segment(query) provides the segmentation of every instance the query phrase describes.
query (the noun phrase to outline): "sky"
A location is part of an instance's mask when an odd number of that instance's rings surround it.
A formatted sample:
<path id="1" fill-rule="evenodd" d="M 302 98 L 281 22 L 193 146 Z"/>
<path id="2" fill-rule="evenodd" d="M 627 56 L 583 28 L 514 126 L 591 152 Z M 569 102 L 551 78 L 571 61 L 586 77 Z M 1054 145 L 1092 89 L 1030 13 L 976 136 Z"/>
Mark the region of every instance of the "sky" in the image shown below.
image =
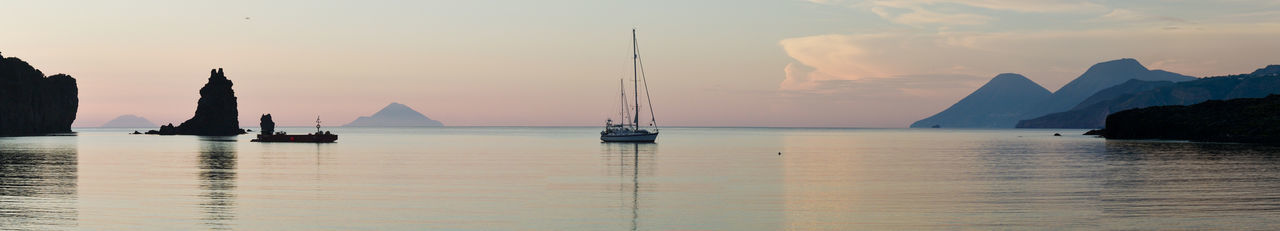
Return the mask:
<path id="1" fill-rule="evenodd" d="M 256 126 L 258 115 L 270 112 L 280 125 L 310 126 L 318 115 L 331 127 L 374 113 L 391 102 L 400 102 L 450 126 L 599 126 L 618 112 L 618 79 L 631 77 L 631 28 L 636 28 L 659 126 L 866 127 L 903 127 L 948 107 L 999 73 L 1019 73 L 1054 91 L 1096 63 L 1119 58 L 1135 58 L 1148 67 L 1201 77 L 1245 73 L 1280 60 L 1280 1 L 1225 0 L 1221 1 L 919 0 L 847 1 L 843 0 L 521 1 L 4 1 L 0 10 L 0 56 L 21 58 L 47 74 L 66 73 L 78 79 L 80 104 L 75 127 L 93 127 L 125 113 L 142 116 L 158 124 L 179 123 L 191 116 L 210 69 L 222 68 L 235 85 L 242 127 Z"/>

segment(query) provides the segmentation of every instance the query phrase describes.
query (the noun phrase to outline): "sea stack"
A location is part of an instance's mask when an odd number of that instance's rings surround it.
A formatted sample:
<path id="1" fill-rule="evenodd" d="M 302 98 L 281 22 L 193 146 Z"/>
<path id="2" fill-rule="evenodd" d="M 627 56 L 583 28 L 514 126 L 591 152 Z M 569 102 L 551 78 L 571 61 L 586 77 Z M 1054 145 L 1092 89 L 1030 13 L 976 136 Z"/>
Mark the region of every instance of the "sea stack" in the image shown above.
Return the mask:
<path id="1" fill-rule="evenodd" d="M 260 130 L 261 134 L 268 135 L 270 135 L 274 133 L 275 123 L 274 123 L 270 114 L 265 114 L 261 116 L 260 121 Z"/>
<path id="2" fill-rule="evenodd" d="M 246 134 L 244 130 L 239 127 L 237 103 L 237 99 L 232 88 L 233 84 L 225 75 L 222 68 L 212 69 L 208 81 L 200 90 L 200 97 L 195 114 L 192 118 L 171 129 L 162 129 L 156 134 L 167 135 L 197 135 L 220 136 Z"/>
<path id="3" fill-rule="evenodd" d="M 19 58 L 0 56 L 0 136 L 43 135 L 53 133 L 67 133 L 71 132 L 70 126 L 75 119 L 78 108 L 78 91 L 76 80 L 67 74 L 58 74 L 46 77 L 43 73 Z"/>

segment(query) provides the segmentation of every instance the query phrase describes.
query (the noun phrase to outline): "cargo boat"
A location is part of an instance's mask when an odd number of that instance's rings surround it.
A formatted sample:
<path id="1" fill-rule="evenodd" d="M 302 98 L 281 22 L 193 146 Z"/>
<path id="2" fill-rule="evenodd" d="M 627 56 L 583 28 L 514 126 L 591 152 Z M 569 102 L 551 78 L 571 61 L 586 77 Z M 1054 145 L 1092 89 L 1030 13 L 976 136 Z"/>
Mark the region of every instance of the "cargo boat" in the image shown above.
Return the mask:
<path id="1" fill-rule="evenodd" d="M 265 114 L 261 120 L 261 133 L 257 135 L 257 139 L 252 139 L 251 142 L 287 142 L 310 143 L 331 143 L 335 142 L 339 136 L 328 131 L 321 131 L 320 119 L 317 117 L 316 133 L 310 133 L 303 135 L 292 135 L 282 131 L 278 132 L 274 131 L 274 123 L 271 119 L 270 114 Z"/>

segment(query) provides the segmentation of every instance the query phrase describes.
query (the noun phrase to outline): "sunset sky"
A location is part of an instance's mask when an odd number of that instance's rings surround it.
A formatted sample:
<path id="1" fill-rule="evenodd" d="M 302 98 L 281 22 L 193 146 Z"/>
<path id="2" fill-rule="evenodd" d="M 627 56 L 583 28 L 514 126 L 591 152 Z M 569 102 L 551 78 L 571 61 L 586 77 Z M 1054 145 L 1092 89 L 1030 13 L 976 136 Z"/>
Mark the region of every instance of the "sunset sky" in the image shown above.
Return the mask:
<path id="1" fill-rule="evenodd" d="M 340 125 L 394 102 L 404 103 L 449 126 L 596 126 L 617 113 L 618 78 L 630 78 L 630 30 L 637 27 L 659 126 L 698 126 L 902 127 L 942 110 L 999 73 L 1018 72 L 1054 91 L 1095 63 L 1125 57 L 1135 58 L 1147 66 L 1199 77 L 1245 73 L 1280 60 L 1280 1 L 1132 1 L 912 0 L 856 1 L 827 0 L 531 1 L 5 1 L 0 9 L 0 55 L 21 58 L 47 74 L 66 73 L 78 79 L 80 104 L 76 126 L 96 126 L 122 114 L 138 114 L 158 124 L 179 123 L 193 115 L 199 90 L 212 68 L 223 68 L 235 85 L 243 127 L 257 127 L 257 114 L 270 113 L 283 125 L 309 125 L 318 114 L 330 125 Z"/>

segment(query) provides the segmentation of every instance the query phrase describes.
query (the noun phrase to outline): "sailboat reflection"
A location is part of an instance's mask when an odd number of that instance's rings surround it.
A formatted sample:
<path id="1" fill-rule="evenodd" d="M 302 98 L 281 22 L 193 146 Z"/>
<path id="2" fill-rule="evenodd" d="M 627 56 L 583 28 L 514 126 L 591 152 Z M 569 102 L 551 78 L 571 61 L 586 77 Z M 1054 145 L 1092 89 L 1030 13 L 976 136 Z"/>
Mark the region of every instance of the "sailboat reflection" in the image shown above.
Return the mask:
<path id="1" fill-rule="evenodd" d="M 653 143 L 603 143 L 605 149 L 607 164 L 612 175 L 616 168 L 616 173 L 619 177 L 619 192 L 624 195 L 620 207 L 625 207 L 630 208 L 630 230 L 638 230 L 640 209 L 640 198 L 639 194 L 641 186 L 639 183 L 639 176 L 642 175 L 648 176 L 652 175 L 654 169 L 653 160 L 657 151 L 657 145 Z M 627 203 L 628 198 L 630 203 Z"/>
<path id="2" fill-rule="evenodd" d="M 234 142 L 203 141 L 199 158 L 198 168 L 200 169 L 199 176 L 199 185 L 202 192 L 201 197 L 206 200 L 199 205 L 204 211 L 205 216 L 203 220 L 211 229 L 220 230 L 232 229 L 228 222 L 235 219 L 234 211 L 236 195 L 233 191 L 236 187 L 236 148 Z"/>

